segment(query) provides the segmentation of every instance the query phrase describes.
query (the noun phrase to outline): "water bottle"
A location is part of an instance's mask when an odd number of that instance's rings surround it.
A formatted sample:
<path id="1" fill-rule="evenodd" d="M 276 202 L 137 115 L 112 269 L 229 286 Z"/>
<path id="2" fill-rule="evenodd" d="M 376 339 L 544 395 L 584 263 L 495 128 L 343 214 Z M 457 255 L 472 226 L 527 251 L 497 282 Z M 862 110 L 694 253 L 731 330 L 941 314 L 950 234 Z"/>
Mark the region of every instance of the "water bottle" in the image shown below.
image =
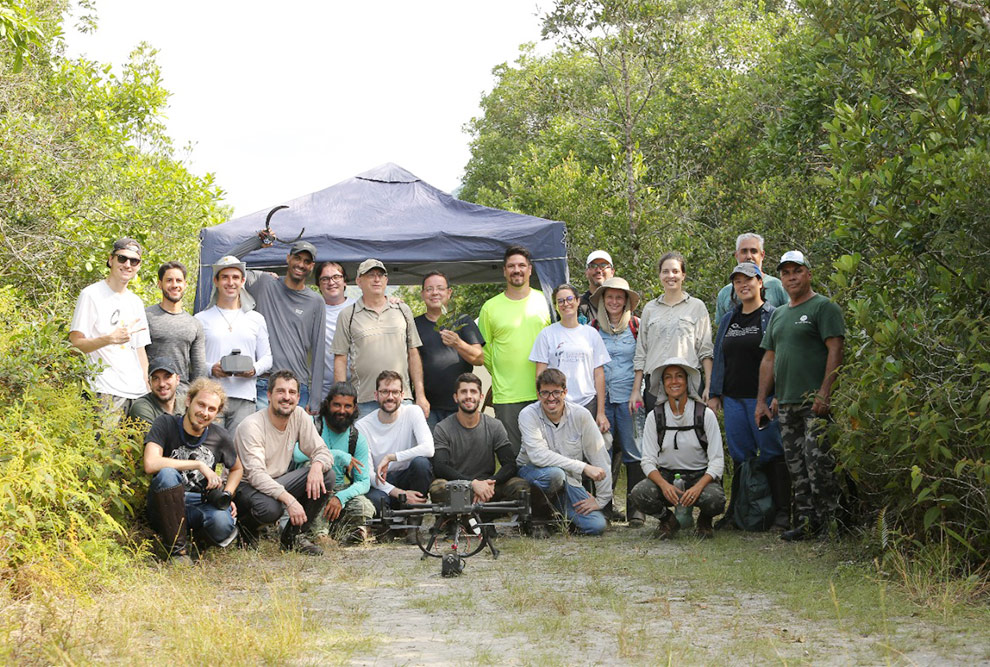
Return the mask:
<path id="1" fill-rule="evenodd" d="M 674 509 L 675 517 L 682 528 L 690 528 L 693 524 L 693 518 L 692 509 L 681 504 L 677 504 Z M 686 489 L 686 483 L 678 472 L 675 476 L 673 484 L 682 494 Z"/>

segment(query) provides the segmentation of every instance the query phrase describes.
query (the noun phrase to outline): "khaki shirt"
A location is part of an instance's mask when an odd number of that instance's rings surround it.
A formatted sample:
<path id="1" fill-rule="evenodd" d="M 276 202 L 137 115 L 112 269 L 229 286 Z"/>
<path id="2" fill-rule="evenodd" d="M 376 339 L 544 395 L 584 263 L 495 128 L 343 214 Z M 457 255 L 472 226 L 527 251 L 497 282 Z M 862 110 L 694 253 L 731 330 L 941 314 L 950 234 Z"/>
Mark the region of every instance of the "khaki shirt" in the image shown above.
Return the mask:
<path id="1" fill-rule="evenodd" d="M 682 300 L 673 306 L 668 305 L 662 301 L 662 296 L 650 301 L 644 306 L 640 321 L 640 328 L 633 360 L 634 369 L 651 375 L 650 392 L 658 396 L 663 396 L 662 381 L 654 371 L 666 360 L 675 357 L 682 358 L 700 371 L 702 359 L 714 357 L 710 319 L 705 303 L 684 293 Z M 699 387 L 692 387 L 697 392 Z"/>

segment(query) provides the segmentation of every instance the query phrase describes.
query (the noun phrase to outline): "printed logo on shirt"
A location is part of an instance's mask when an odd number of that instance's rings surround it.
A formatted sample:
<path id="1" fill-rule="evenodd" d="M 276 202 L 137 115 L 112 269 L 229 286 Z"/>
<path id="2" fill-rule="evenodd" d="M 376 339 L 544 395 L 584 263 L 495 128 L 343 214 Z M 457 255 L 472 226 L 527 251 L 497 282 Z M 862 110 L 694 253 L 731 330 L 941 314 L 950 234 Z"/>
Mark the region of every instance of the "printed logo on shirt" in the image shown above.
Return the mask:
<path id="1" fill-rule="evenodd" d="M 305 311 L 301 309 L 296 308 L 294 311 L 297 316 L 301 317 L 303 316 Z"/>
<path id="2" fill-rule="evenodd" d="M 562 349 L 566 343 L 562 342 L 557 347 L 555 351 L 555 355 L 558 359 L 558 363 L 578 363 L 584 359 L 585 355 L 582 351 L 568 350 Z"/>
<path id="3" fill-rule="evenodd" d="M 115 327 L 119 324 L 120 318 L 120 309 L 115 309 L 110 317 L 110 324 Z"/>
<path id="4" fill-rule="evenodd" d="M 813 323 L 809 320 L 808 315 L 804 314 L 806 315 L 801 315 L 799 319 L 795 324 L 811 324 Z"/>
<path id="5" fill-rule="evenodd" d="M 755 325 L 746 327 L 742 327 L 737 323 L 733 322 L 729 327 L 725 334 L 726 337 L 736 337 L 756 335 L 760 335 L 760 330 L 758 325 Z"/>

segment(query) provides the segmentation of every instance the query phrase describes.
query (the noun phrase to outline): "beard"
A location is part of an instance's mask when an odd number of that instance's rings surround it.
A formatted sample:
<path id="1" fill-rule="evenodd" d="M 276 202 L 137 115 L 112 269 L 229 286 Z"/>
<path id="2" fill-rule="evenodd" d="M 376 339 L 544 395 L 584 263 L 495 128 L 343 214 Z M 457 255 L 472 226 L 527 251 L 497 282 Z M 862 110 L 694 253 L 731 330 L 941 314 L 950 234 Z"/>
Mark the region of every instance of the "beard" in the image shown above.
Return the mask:
<path id="1" fill-rule="evenodd" d="M 472 414 L 477 413 L 481 406 L 481 402 L 479 401 L 474 403 L 473 407 L 466 402 L 461 402 L 457 403 L 458 407 L 460 411 L 466 414 Z"/>
<path id="2" fill-rule="evenodd" d="M 341 433 L 348 429 L 353 424 L 356 419 L 356 414 L 349 414 L 331 413 L 327 420 L 329 426 L 335 433 Z"/>

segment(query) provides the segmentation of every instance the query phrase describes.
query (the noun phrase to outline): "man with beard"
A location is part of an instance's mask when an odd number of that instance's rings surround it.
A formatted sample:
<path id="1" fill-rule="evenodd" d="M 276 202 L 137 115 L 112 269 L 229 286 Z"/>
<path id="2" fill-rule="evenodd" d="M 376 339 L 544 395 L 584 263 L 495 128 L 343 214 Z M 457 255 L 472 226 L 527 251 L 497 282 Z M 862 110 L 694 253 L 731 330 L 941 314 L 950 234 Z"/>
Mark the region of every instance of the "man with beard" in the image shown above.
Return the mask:
<path id="1" fill-rule="evenodd" d="M 176 390 L 180 380 L 180 375 L 172 360 L 164 358 L 153 358 L 149 363 L 149 378 L 151 391 L 143 396 L 134 400 L 129 409 L 128 416 L 142 420 L 149 426 L 162 414 L 175 414 L 177 405 Z M 182 412 L 180 407 L 179 414 Z"/>
<path id="2" fill-rule="evenodd" d="M 157 285 L 163 295 L 160 303 L 147 307 L 146 311 L 151 341 L 146 350 L 148 358 L 168 358 L 174 362 L 180 378 L 177 394 L 181 403 L 191 381 L 207 375 L 204 354 L 205 337 L 202 324 L 182 308 L 182 301 L 186 288 L 186 267 L 178 261 L 169 261 L 159 267 Z"/>
<path id="3" fill-rule="evenodd" d="M 368 496 L 381 516 L 387 502 L 393 509 L 400 509 L 399 496 L 404 494 L 408 504 L 422 504 L 427 502 L 427 494 L 433 478 L 430 459 L 434 454 L 434 441 L 422 410 L 416 405 L 402 403 L 403 385 L 402 376 L 395 371 L 385 370 L 377 376 L 375 396 L 380 408 L 357 421 L 357 428 L 368 438 L 375 474 Z M 406 541 L 413 544 L 416 540 L 416 529 L 411 529 L 406 536 Z"/>
<path id="4" fill-rule="evenodd" d="M 287 269 L 284 279 L 270 273 L 252 270 L 246 271 L 246 290 L 255 301 L 253 305 L 266 321 L 273 360 L 272 368 L 291 370 L 299 383 L 299 402 L 312 415 L 317 415 L 323 381 L 325 349 L 325 311 L 323 299 L 307 287 L 306 281 L 313 270 L 317 254 L 315 246 L 305 240 L 293 243 L 286 258 Z M 235 247 L 228 254 L 239 258 L 265 245 L 271 245 L 275 238 L 268 232 L 264 231 Z M 259 409 L 266 407 L 270 377 L 261 375 L 256 382 L 256 398 Z"/>
<path id="5" fill-rule="evenodd" d="M 321 434 L 332 456 L 335 476 L 334 495 L 330 497 L 321 516 L 315 520 L 311 534 L 318 537 L 326 534 L 343 535 L 345 543 L 355 544 L 363 542 L 370 536 L 365 523 L 375 516 L 375 508 L 366 495 L 370 491 L 371 473 L 370 453 L 367 438 L 353 425 L 358 415 L 357 392 L 351 384 L 346 382 L 336 382 L 330 388 L 320 408 Z M 305 465 L 310 459 L 296 446 L 293 456 L 295 465 Z"/>
<path id="6" fill-rule="evenodd" d="M 503 425 L 495 418 L 482 414 L 480 409 L 483 398 L 481 379 L 472 373 L 463 373 L 456 379 L 454 399 L 459 411 L 437 424 L 434 434 L 435 450 L 433 461 L 435 478 L 428 493 L 434 503 L 446 504 L 448 500 L 446 485 L 447 480 L 466 480 L 471 482 L 475 502 L 485 502 L 518 499 L 528 487 L 528 483 L 516 475 L 517 469 L 514 452 Z M 496 460 L 500 467 L 496 473 Z"/>
<path id="7" fill-rule="evenodd" d="M 293 549 L 308 555 L 320 556 L 324 551 L 306 536 L 312 522 L 324 508 L 334 488 L 333 460 L 307 412 L 299 406 L 299 382 L 290 370 L 279 370 L 271 374 L 268 389 L 268 407 L 244 419 L 238 428 L 235 437 L 236 448 L 244 467 L 246 483 L 240 487 L 237 498 L 242 511 L 241 530 L 245 542 L 250 545 L 255 544 L 258 527 L 278 521 L 284 510 L 288 511 L 289 520 L 282 531 L 280 540 L 283 550 Z M 311 460 L 310 464 L 289 471 L 296 442 L 301 451 Z"/>
<path id="8" fill-rule="evenodd" d="M 199 545 L 227 546 L 236 536 L 237 505 L 227 502 L 237 489 L 243 472 L 228 431 L 213 422 L 223 409 L 226 398 L 222 388 L 215 382 L 202 378 L 191 384 L 186 398 L 188 406 L 184 416 L 160 415 L 154 422 L 145 439 L 143 462 L 145 472 L 154 476 L 149 487 L 147 511 L 149 519 L 167 550 L 171 563 L 191 564 L 187 545 L 187 530 L 192 529 Z M 220 501 L 204 498 L 204 492 L 222 490 L 225 494 Z M 217 471 L 217 463 L 227 470 L 226 482 Z"/>
<path id="9" fill-rule="evenodd" d="M 521 444 L 519 416 L 522 409 L 537 400 L 534 384 L 536 365 L 528 359 L 534 343 L 540 331 L 551 323 L 549 307 L 544 294 L 530 286 L 532 267 L 531 255 L 525 247 L 511 246 L 505 251 L 503 265 L 506 287 L 504 292 L 486 301 L 479 314 L 478 326 L 484 340 L 484 364 L 492 376 L 492 390 L 495 415 L 502 423 L 517 454 Z"/>
<path id="10" fill-rule="evenodd" d="M 589 324 L 596 319 L 596 310 L 590 300 L 592 295 L 602 286 L 603 282 L 614 276 L 614 268 L 610 254 L 603 250 L 593 250 L 586 259 L 586 277 L 588 281 L 588 290 L 581 295 L 578 310 L 579 324 Z"/>

